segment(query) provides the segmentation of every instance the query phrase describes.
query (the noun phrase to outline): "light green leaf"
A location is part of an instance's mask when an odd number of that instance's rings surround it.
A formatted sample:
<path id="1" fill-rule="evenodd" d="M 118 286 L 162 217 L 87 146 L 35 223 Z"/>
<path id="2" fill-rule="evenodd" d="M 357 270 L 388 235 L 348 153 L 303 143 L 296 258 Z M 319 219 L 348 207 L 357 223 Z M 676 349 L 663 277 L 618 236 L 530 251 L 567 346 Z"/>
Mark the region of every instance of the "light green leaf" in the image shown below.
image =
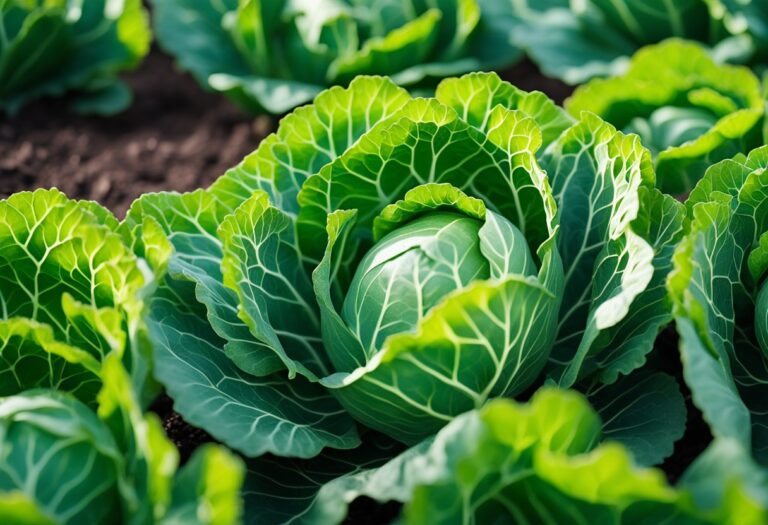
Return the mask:
<path id="1" fill-rule="evenodd" d="M 535 250 L 549 235 L 545 216 L 544 189 L 533 154 L 540 144 L 536 134 L 531 138 L 530 134 L 536 127 L 533 120 L 521 113 L 498 107 L 494 108 L 494 126 L 488 137 L 460 119 L 454 110 L 431 99 L 416 99 L 406 105 L 392 122 L 381 124 L 364 136 L 341 156 L 305 182 L 298 196 L 300 207 L 297 224 L 297 230 L 303 251 L 313 256 L 322 253 L 326 214 L 339 209 L 359 209 L 356 228 L 363 239 L 370 239 L 373 219 L 389 204 L 403 197 L 411 187 L 431 183 L 448 183 L 474 197 L 482 199 L 488 208 L 512 220 L 526 235 Z M 520 140 L 513 145 L 496 146 L 494 132 L 502 127 L 507 137 L 519 134 Z M 535 227 L 538 235 L 527 235 Z"/>
<path id="2" fill-rule="evenodd" d="M 666 287 L 666 280 L 672 268 L 672 257 L 676 246 L 683 236 L 685 213 L 684 206 L 671 197 L 661 194 L 658 190 L 641 187 L 638 191 L 641 200 L 637 217 L 631 226 L 653 249 L 653 276 L 645 289 L 633 301 L 626 316 L 614 326 L 604 330 L 595 342 L 595 346 L 601 350 L 594 357 L 594 361 L 586 366 L 593 367 L 601 382 L 612 383 L 621 375 L 625 375 L 642 366 L 659 332 L 672 318 L 672 307 Z"/>
<path id="3" fill-rule="evenodd" d="M 680 340 L 680 347 L 686 381 L 691 388 L 694 401 L 701 410 L 716 436 L 736 439 L 749 449 L 751 440 L 749 411 L 740 400 L 729 365 L 732 345 L 734 312 L 731 300 L 731 283 L 738 281 L 737 270 L 730 263 L 738 249 L 729 233 L 731 206 L 730 199 L 724 198 L 717 201 L 695 204 L 691 231 L 677 247 L 673 260 L 675 267 L 668 280 L 670 293 L 675 302 L 674 311 Z M 710 299 L 717 297 L 725 299 L 714 302 Z"/>
<path id="4" fill-rule="evenodd" d="M 339 156 L 375 125 L 399 110 L 411 97 L 386 78 L 360 77 L 351 82 L 347 89 L 336 87 L 319 94 L 313 104 L 296 110 L 282 120 L 277 132 L 263 140 L 257 150 L 215 182 L 210 191 L 221 201 L 233 209 L 258 189 L 266 191 L 272 203 L 278 208 L 293 214 L 299 212 L 296 197 L 306 179 Z"/>
<path id="5" fill-rule="evenodd" d="M 81 349 L 99 360 L 111 353 L 121 354 L 129 368 L 136 388 L 143 396 L 151 394 L 151 385 L 147 382 L 150 357 L 142 319 L 143 297 L 152 278 L 116 231 L 118 222 L 109 212 L 95 203 L 69 200 L 57 190 L 40 190 L 33 192 L 20 192 L 0 202 L 0 311 L 3 318 L 23 317 L 51 327 L 55 341 Z"/>
<path id="6" fill-rule="evenodd" d="M 577 89 L 565 105 L 569 112 L 577 116 L 584 110 L 594 112 L 624 131 L 639 132 L 647 146 L 654 150 L 659 187 L 664 193 L 686 194 L 704 174 L 707 167 L 718 161 L 761 144 L 758 127 L 764 112 L 764 103 L 758 79 L 745 67 L 716 64 L 702 47 L 694 43 L 671 40 L 642 50 L 634 56 L 626 74 L 611 79 L 595 80 Z"/>
<path id="7" fill-rule="evenodd" d="M 690 507 L 683 496 L 667 485 L 660 471 L 637 468 L 626 451 L 617 444 L 605 444 L 593 449 L 599 434 L 599 424 L 596 416 L 582 399 L 571 393 L 546 390 L 537 392 L 529 406 L 520 406 L 506 400 L 494 401 L 479 412 L 458 419 L 438 435 L 426 456 L 434 462 L 420 465 L 421 479 L 405 509 L 405 523 L 492 522 L 496 520 L 520 523 L 621 523 L 646 524 L 670 522 L 691 524 L 714 523 L 705 519 L 705 515 Z"/>
<path id="8" fill-rule="evenodd" d="M 383 237 L 410 221 L 429 212 L 440 210 L 454 210 L 473 218 L 484 221 L 486 214 L 486 210 L 483 201 L 467 195 L 449 184 L 432 183 L 413 188 L 406 193 L 404 198 L 386 206 L 373 222 L 373 239 L 377 242 Z"/>
<path id="9" fill-rule="evenodd" d="M 173 489 L 173 503 L 167 514 L 158 523 L 162 525 L 236 525 L 242 522 L 242 502 L 240 493 L 245 472 L 244 466 L 241 460 L 223 447 L 211 444 L 206 444 L 197 449 L 190 460 L 180 471 L 176 478 Z"/>
<path id="10" fill-rule="evenodd" d="M 269 204 L 267 194 L 259 191 L 246 201 L 232 214 L 225 218 L 218 230 L 223 246 L 222 272 L 224 285 L 238 295 L 238 315 L 248 326 L 253 337 L 274 351 L 280 358 L 292 378 L 297 372 L 311 379 L 330 374 L 330 364 L 323 351 L 320 329 L 320 320 L 309 277 L 304 268 L 294 232 L 294 222 L 289 216 Z"/>
<path id="11" fill-rule="evenodd" d="M 0 493 L 0 516 L 9 523 L 16 525 L 56 525 L 56 522 L 49 517 L 45 515 L 43 511 L 39 509 L 35 502 L 26 497 L 23 493 L 20 492 Z"/>
<path id="12" fill-rule="evenodd" d="M 80 349 L 55 340 L 52 329 L 48 326 L 23 318 L 12 318 L 0 322 L 0 395 L 7 396 L 18 394 L 26 390 L 37 388 L 48 388 L 64 392 L 69 392 L 86 404 L 92 404 L 101 385 L 99 361 L 89 353 Z"/>
<path id="13" fill-rule="evenodd" d="M 77 329 L 69 320 L 63 304 L 63 296 L 67 294 L 91 308 L 113 308 L 129 316 L 137 316 L 141 308 L 137 293 L 144 283 L 144 278 L 134 256 L 122 242 L 120 237 L 102 224 L 88 208 L 68 199 L 56 190 L 38 190 L 32 193 L 21 192 L 0 203 L 0 301 L 4 318 L 26 317 L 51 326 L 57 339 L 63 342 L 74 344 L 100 357 L 109 352 L 110 348 L 104 346 L 96 326 L 89 333 Z"/>
<path id="14" fill-rule="evenodd" d="M 692 215 L 691 230 L 677 248 L 674 258 L 675 270 L 670 276 L 668 287 L 674 302 L 674 313 L 681 339 L 680 349 L 683 357 L 685 378 L 692 391 L 693 400 L 702 411 L 715 437 L 733 439 L 752 452 L 761 464 L 768 458 L 768 435 L 766 423 L 766 390 L 768 383 L 768 360 L 759 346 L 755 331 L 756 302 L 759 290 L 748 271 L 749 251 L 758 244 L 760 236 L 768 229 L 768 195 L 765 189 L 768 179 L 765 169 L 768 164 L 768 153 L 764 147 L 750 153 L 748 157 L 741 156 L 713 165 L 691 196 L 689 206 Z"/>
<path id="15" fill-rule="evenodd" d="M 564 133 L 548 151 L 543 162 L 552 183 L 554 196 L 558 203 L 561 233 L 558 247 L 565 269 L 565 291 L 559 317 L 558 334 L 552 356 L 552 372 L 563 386 L 570 386 L 587 372 L 585 362 L 596 357 L 601 348 L 595 342 L 603 330 L 612 328 L 627 316 L 634 301 L 645 290 L 653 276 L 653 248 L 632 230 L 631 223 L 637 218 L 640 206 L 639 188 L 652 186 L 653 176 L 649 155 L 636 137 L 623 135 L 594 115 L 583 113 L 581 121 Z M 645 340 L 645 352 L 649 351 L 653 340 Z"/>
<path id="16" fill-rule="evenodd" d="M 511 110 L 519 110 L 534 119 L 541 132 L 544 149 L 572 124 L 573 119 L 542 92 L 534 91 L 529 93 L 521 90 L 509 83 L 501 80 L 495 72 L 489 73 L 472 73 L 461 77 L 443 80 L 438 87 L 435 94 L 436 99 L 456 110 L 463 120 L 483 131 L 488 131 L 491 110 L 498 105 Z"/>

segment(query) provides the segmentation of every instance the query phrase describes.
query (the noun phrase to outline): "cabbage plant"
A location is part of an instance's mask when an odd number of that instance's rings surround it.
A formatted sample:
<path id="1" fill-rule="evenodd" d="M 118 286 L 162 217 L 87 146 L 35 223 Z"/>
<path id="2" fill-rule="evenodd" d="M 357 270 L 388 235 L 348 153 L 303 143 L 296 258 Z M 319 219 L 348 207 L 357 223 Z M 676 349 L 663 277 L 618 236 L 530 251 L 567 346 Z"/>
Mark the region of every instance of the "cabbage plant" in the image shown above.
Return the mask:
<path id="1" fill-rule="evenodd" d="M 645 363 L 659 329 L 672 319 L 664 285 L 674 245 L 683 233 L 684 207 L 656 190 L 651 156 L 636 136 L 625 135 L 592 114 L 575 122 L 542 93 L 526 93 L 490 74 L 477 73 L 442 81 L 433 98 L 414 98 L 387 78 L 358 76 L 347 88 L 333 87 L 287 117 L 254 153 L 206 189 L 184 194 L 170 192 L 144 195 L 131 206 L 122 227 L 162 279 L 149 302 L 148 326 L 154 346 L 155 375 L 184 419 L 250 459 L 244 494 L 264 495 L 259 480 L 275 471 L 269 494 L 274 505 L 263 509 L 274 522 L 300 512 L 312 488 L 359 469 L 379 466 L 407 446 L 418 446 L 463 413 L 483 406 L 491 398 L 524 394 L 548 380 L 583 391 L 606 421 L 601 437 L 626 444 L 640 465 L 658 464 L 684 431 L 685 407 L 675 380 Z M 296 475 L 305 481 L 299 495 L 290 495 Z"/>
<path id="2" fill-rule="evenodd" d="M 588 111 L 596 113 L 625 132 L 639 134 L 644 146 L 650 149 L 654 156 L 659 186 L 664 192 L 682 194 L 689 192 L 711 164 L 762 144 L 762 127 L 765 104 L 759 80 L 749 69 L 740 66 L 718 65 L 698 44 L 676 40 L 670 40 L 660 44 L 643 48 L 634 56 L 626 73 L 614 78 L 593 80 L 578 88 L 566 104 L 568 111 L 575 115 Z"/>
<path id="3" fill-rule="evenodd" d="M 72 106 L 75 111 L 90 113 L 113 114 L 127 107 L 131 100 L 129 88 L 117 78 L 119 72 L 135 67 L 149 51 L 150 35 L 148 18 L 140 0 L 1 0 L 0 6 L 0 109 L 13 114 L 27 103 L 40 97 L 59 96 L 72 91 L 75 95 Z"/>
<path id="4" fill-rule="evenodd" d="M 177 472 L 178 452 L 165 436 L 159 418 L 142 411 L 158 390 L 150 375 L 150 347 L 144 321 L 144 299 L 154 286 L 154 275 L 145 261 L 159 260 L 163 243 L 152 243 L 152 232 L 147 230 L 140 258 L 124 241 L 116 217 L 94 202 L 69 200 L 57 189 L 18 193 L 0 202 L 0 469 L 0 523 L 72 524 L 237 523 L 241 510 L 239 493 L 244 471 L 240 460 L 223 448 L 211 445 L 200 448 L 185 467 Z"/>
<path id="5" fill-rule="evenodd" d="M 748 55 L 751 48 L 749 40 L 734 36 L 723 21 L 722 7 L 718 5 L 719 0 L 623 0 L 619 2 L 608 0 L 505 0 L 497 13 L 505 18 L 509 38 L 521 46 L 546 75 L 560 79 L 570 84 L 580 84 L 596 77 L 610 77 L 624 72 L 632 55 L 640 48 L 674 37 L 698 42 L 714 48 L 723 58 L 743 58 Z"/>
<path id="6" fill-rule="evenodd" d="M 768 266 L 768 175 L 768 148 L 762 146 L 746 155 L 740 155 L 713 165 L 691 194 L 687 202 L 691 218 L 690 232 L 676 250 L 674 259 L 675 269 L 669 280 L 669 290 L 675 301 L 675 318 L 681 338 L 680 348 L 685 367 L 685 379 L 691 389 L 694 401 L 703 413 L 715 436 L 736 441 L 764 465 L 768 464 L 768 432 L 766 403 L 768 387 L 768 288 L 766 281 Z"/>
<path id="7" fill-rule="evenodd" d="M 489 0 L 420 0 L 413 2 L 389 0 L 153 0 L 156 32 L 160 45 L 176 58 L 181 66 L 192 73 L 203 86 L 225 94 L 251 112 L 282 113 L 311 100 L 326 87 L 337 84 L 346 85 L 358 74 L 390 75 L 398 84 L 433 88 L 437 79 L 471 71 L 497 68 L 516 62 L 521 52 L 508 39 L 502 20 L 485 14 L 486 7 L 493 8 L 496 4 Z"/>
<path id="8" fill-rule="evenodd" d="M 144 307 L 143 297 L 153 285 L 153 276 L 117 231 L 119 222 L 109 211 L 94 202 L 70 200 L 56 189 L 19 192 L 0 202 L 0 382 L 0 396 L 14 395 L 30 389 L 43 388 L 69 392 L 84 403 L 94 406 L 96 393 L 102 388 L 101 366 L 110 355 L 119 358 L 130 372 L 134 388 L 145 404 L 157 392 L 149 374 L 150 348 L 143 319 Z"/>
<path id="9" fill-rule="evenodd" d="M 187 465 L 177 472 L 178 452 L 164 435 L 159 420 L 153 415 L 143 416 L 133 395 L 133 390 L 119 360 L 110 358 L 103 372 L 105 386 L 99 394 L 98 414 L 70 394 L 51 390 L 33 389 L 0 400 L 0 517 L 4 523 L 75 525 L 85 522 L 95 524 L 169 524 L 173 523 L 208 524 L 233 524 L 238 522 L 242 509 L 239 494 L 243 473 L 241 462 L 223 447 L 208 445 L 199 448 Z"/>

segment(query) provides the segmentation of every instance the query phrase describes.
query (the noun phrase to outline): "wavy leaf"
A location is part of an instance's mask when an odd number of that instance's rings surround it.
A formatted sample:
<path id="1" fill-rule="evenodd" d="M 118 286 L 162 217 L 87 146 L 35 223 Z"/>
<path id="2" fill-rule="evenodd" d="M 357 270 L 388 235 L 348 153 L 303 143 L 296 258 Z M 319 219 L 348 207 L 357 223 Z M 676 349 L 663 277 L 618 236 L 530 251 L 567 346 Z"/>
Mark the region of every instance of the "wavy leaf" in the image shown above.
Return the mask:
<path id="1" fill-rule="evenodd" d="M 223 352 L 224 341 L 215 334 L 207 321 L 204 309 L 195 302 L 192 285 L 180 282 L 171 289 L 166 288 L 153 299 L 148 322 L 155 343 L 156 375 L 174 400 L 176 410 L 190 423 L 203 428 L 216 438 L 248 456 L 256 456 L 269 452 L 284 456 L 309 457 L 317 455 L 324 447 L 353 448 L 359 443 L 354 425 L 332 396 L 317 385 L 298 378 L 289 381 L 284 373 L 258 377 L 248 375 L 237 368 Z"/>

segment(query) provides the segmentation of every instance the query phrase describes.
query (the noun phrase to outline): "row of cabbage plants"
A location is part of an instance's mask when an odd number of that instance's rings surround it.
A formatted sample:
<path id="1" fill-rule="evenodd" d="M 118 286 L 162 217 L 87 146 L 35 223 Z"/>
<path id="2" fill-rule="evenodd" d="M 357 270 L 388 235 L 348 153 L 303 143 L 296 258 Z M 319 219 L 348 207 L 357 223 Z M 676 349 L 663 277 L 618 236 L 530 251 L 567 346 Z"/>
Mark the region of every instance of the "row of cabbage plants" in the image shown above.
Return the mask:
<path id="1" fill-rule="evenodd" d="M 527 55 L 547 75 L 575 85 L 593 78 L 624 74 L 635 50 L 671 38 L 690 39 L 710 48 L 719 61 L 745 63 L 762 70 L 768 55 L 768 4 L 763 0 L 382 0 L 148 0 L 157 42 L 206 88 L 224 94 L 251 112 L 284 113 L 309 101 L 331 85 L 346 85 L 357 75 L 388 75 L 398 84 L 431 95 L 440 79 L 474 71 L 506 68 Z M 5 0 L 0 1 L 0 110 L 13 113 L 35 98 L 73 93 L 65 102 L 78 112 L 114 114 L 131 103 L 131 92 L 117 75 L 138 65 L 151 48 L 150 15 L 139 0 Z"/>
<path id="2" fill-rule="evenodd" d="M 768 520 L 768 150 L 764 143 L 765 105 L 759 80 L 745 67 L 719 64 L 698 44 L 672 40 L 640 50 L 622 76 L 589 82 L 560 107 L 541 92 L 525 92 L 487 72 L 442 80 L 431 97 L 416 97 L 386 77 L 358 76 L 345 88 L 333 86 L 287 116 L 259 148 L 205 190 L 145 194 L 134 202 L 123 221 L 95 202 L 71 200 L 56 190 L 23 191 L 0 202 L 0 512 L 4 523 L 339 523 L 358 498 L 401 502 L 403 523 L 622 523 L 761 524 Z M 163 389 L 183 419 L 213 437 L 180 469 L 178 452 L 148 407 Z M 688 393 L 713 435 L 682 439 L 689 412 L 683 392 Z M 685 460 L 698 445 L 707 445 L 673 486 L 657 466 Z M 658 333 L 676 327 L 680 346 L 657 344 Z M 682 359 L 682 377 L 668 366 Z"/>

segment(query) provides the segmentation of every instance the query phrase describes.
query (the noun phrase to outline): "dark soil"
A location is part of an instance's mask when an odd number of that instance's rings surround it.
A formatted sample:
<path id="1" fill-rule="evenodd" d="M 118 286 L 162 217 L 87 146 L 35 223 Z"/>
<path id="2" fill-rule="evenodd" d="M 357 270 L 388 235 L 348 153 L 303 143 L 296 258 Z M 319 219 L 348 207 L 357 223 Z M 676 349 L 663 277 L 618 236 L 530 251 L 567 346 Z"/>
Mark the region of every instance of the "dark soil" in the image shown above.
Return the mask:
<path id="1" fill-rule="evenodd" d="M 0 196 L 4 197 L 14 192 L 42 187 L 57 187 L 72 197 L 97 200 L 121 216 L 136 197 L 143 193 L 164 190 L 184 191 L 206 186 L 256 147 L 261 139 L 272 130 L 272 120 L 264 117 L 254 118 L 241 112 L 222 97 L 202 91 L 192 78 L 174 70 L 171 59 L 154 50 L 140 69 L 124 77 L 134 92 L 134 103 L 126 112 L 110 118 L 77 116 L 66 111 L 67 104 L 56 100 L 46 100 L 28 106 L 13 118 L 0 118 Z"/>
<path id="2" fill-rule="evenodd" d="M 535 64 L 529 60 L 525 59 L 513 67 L 500 72 L 501 77 L 519 88 L 526 91 L 532 91 L 536 90 L 541 91 L 546 94 L 557 103 L 562 105 L 565 99 L 572 94 L 574 87 L 566 84 L 558 80 L 543 76 Z"/>
<path id="3" fill-rule="evenodd" d="M 208 433 L 201 429 L 192 426 L 182 419 L 180 415 L 173 410 L 173 400 L 164 393 L 154 401 L 149 410 L 157 414 L 161 419 L 165 432 L 168 437 L 178 448 L 181 465 L 185 464 L 190 458 L 195 449 L 205 443 L 215 441 Z"/>
<path id="4" fill-rule="evenodd" d="M 693 404 L 691 393 L 684 380 L 680 354 L 678 349 L 679 337 L 672 325 L 660 333 L 655 343 L 655 348 L 652 356 L 653 364 L 663 371 L 675 377 L 685 400 L 687 412 L 686 430 L 682 438 L 675 443 L 674 452 L 661 466 L 671 484 L 676 483 L 687 468 L 707 447 L 713 439 L 709 428 L 700 410 Z"/>

